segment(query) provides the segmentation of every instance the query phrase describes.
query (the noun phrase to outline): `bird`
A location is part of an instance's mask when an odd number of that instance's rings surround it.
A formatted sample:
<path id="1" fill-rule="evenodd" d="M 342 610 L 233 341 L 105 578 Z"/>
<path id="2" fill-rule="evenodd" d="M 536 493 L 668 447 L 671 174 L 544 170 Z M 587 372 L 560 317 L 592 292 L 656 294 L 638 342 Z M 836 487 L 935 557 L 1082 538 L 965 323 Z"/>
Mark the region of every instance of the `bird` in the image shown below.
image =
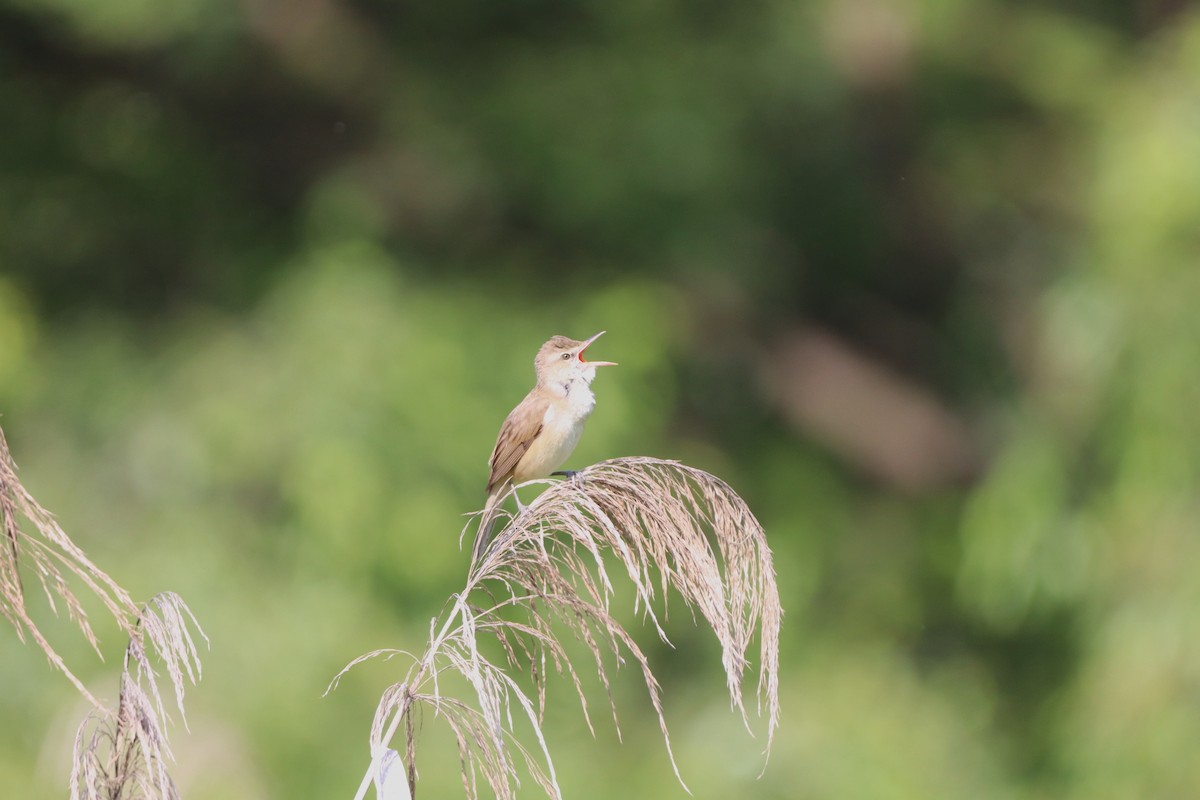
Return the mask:
<path id="1" fill-rule="evenodd" d="M 511 486 L 549 475 L 566 461 L 580 440 L 586 421 L 595 408 L 595 396 L 591 388 L 598 366 L 616 366 L 616 362 L 584 360 L 584 351 L 606 331 L 602 331 L 581 342 L 558 334 L 540 346 L 534 361 L 536 385 L 508 415 L 501 427 L 489 461 L 490 469 L 486 492 L 487 496 L 473 550 L 472 563 L 479 562 L 491 537 L 497 508 Z"/>

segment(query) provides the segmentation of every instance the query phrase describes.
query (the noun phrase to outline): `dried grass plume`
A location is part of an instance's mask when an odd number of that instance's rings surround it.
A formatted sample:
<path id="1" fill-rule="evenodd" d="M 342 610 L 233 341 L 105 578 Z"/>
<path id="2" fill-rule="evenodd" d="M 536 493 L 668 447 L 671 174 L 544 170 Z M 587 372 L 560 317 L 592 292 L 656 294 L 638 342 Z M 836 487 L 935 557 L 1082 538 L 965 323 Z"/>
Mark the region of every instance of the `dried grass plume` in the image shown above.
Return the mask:
<path id="1" fill-rule="evenodd" d="M 465 588 L 453 597 L 447 612 L 431 622 L 430 641 L 420 656 L 396 650 L 377 650 L 352 661 L 332 682 L 361 661 L 377 656 L 406 656 L 411 662 L 402 679 L 383 693 L 370 734 L 372 764 L 358 790 L 360 800 L 402 748 L 408 793 L 415 793 L 417 724 L 413 713 L 425 706 L 452 729 L 460 754 L 463 787 L 467 798 L 479 797 L 481 779 L 500 800 L 515 799 L 521 765 L 549 797 L 562 798 L 542 726 L 546 705 L 546 682 L 552 669 L 574 685 L 589 729 L 592 721 L 584 686 L 584 673 L 594 672 L 606 691 L 613 722 L 621 730 L 609 686 L 612 667 L 632 662 L 641 673 L 676 776 L 683 782 L 673 757 L 659 683 L 642 648 L 609 610 L 622 574 L 631 587 L 636 607 L 667 642 L 662 616 L 671 589 L 712 628 L 719 642 L 730 702 L 749 727 L 743 691 L 753 639 L 758 638 L 757 709 L 767 720 L 767 754 L 779 722 L 778 651 L 781 611 L 770 550 L 763 529 L 744 502 L 723 480 L 677 462 L 646 458 L 622 458 L 599 463 L 549 487 L 535 502 L 512 518 L 471 567 Z M 448 670 L 460 674 L 473 689 L 470 700 L 442 694 L 438 678 Z M 533 741 L 519 737 L 513 716 L 526 719 Z M 566 647 L 571 638 L 584 644 L 584 665 L 577 650 Z M 402 724 L 405 730 L 403 745 L 392 746 Z"/>
<path id="2" fill-rule="evenodd" d="M 165 768 L 170 755 L 165 726 L 169 718 L 152 653 L 164 669 L 182 719 L 185 680 L 194 684 L 200 677 L 201 664 L 191 629 L 205 636 L 183 600 L 170 591 L 156 596 L 140 610 L 127 591 L 89 559 L 20 482 L 2 430 L 0 432 L 0 611 L 13 626 L 20 640 L 32 639 L 56 669 L 63 673 L 93 708 L 77 732 L 71 782 L 71 800 L 174 800 L 177 795 Z M 101 602 L 127 636 L 118 705 L 113 710 L 96 698 L 66 664 L 28 612 L 21 567 L 35 575 L 54 614 L 62 606 L 100 658 L 101 647 L 73 585 L 81 585 Z"/>
<path id="3" fill-rule="evenodd" d="M 117 709 L 93 710 L 79 727 L 75 740 L 70 800 L 177 800 L 178 794 L 166 768 L 172 758 L 165 726 L 170 718 L 159 684 L 159 676 L 145 646 L 148 639 L 160 659 L 172 687 L 176 707 L 185 726 L 184 693 L 185 679 L 194 685 L 202 675 L 198 649 L 189 628 L 204 634 L 185 603 L 172 592 L 155 596 L 142 611 L 139 626 L 126 647 Z"/>
<path id="4" fill-rule="evenodd" d="M 14 627 L 20 640 L 32 639 L 52 663 L 94 707 L 104 708 L 68 667 L 28 612 L 20 568 L 23 561 L 28 563 L 27 570 L 36 575 L 52 611 L 57 614 L 61 604 L 98 655 L 101 655 L 98 641 L 82 604 L 72 589 L 68 576 L 75 578 L 101 601 L 127 635 L 133 635 L 139 614 L 137 607 L 126 590 L 92 562 L 63 530 L 53 516 L 38 503 L 21 483 L 2 430 L 0 430 L 0 514 L 4 540 L 0 549 L 0 611 Z"/>

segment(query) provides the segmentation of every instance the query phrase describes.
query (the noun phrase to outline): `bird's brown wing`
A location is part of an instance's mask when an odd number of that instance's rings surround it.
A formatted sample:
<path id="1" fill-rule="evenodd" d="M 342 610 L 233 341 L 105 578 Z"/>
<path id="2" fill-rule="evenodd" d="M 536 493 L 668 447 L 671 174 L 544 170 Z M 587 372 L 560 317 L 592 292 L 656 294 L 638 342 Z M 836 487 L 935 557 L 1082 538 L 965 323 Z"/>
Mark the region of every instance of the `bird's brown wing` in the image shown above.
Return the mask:
<path id="1" fill-rule="evenodd" d="M 530 394 L 509 415 L 502 426 L 490 460 L 491 469 L 487 489 L 489 495 L 494 488 L 512 477 L 513 472 L 521 458 L 542 430 L 543 422 L 549 401 Z"/>

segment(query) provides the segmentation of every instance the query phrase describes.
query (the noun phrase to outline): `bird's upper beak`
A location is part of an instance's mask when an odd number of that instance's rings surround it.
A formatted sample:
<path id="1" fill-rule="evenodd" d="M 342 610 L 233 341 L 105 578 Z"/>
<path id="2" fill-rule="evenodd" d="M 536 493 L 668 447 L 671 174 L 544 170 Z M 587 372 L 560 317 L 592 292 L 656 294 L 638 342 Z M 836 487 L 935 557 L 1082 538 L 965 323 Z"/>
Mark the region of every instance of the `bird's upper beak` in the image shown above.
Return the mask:
<path id="1" fill-rule="evenodd" d="M 617 362 L 599 361 L 586 361 L 584 358 L 584 353 L 589 346 L 598 338 L 606 332 L 602 331 L 589 338 L 580 349 L 578 353 L 578 357 L 579 361 L 595 367 L 602 366 L 616 366 Z"/>

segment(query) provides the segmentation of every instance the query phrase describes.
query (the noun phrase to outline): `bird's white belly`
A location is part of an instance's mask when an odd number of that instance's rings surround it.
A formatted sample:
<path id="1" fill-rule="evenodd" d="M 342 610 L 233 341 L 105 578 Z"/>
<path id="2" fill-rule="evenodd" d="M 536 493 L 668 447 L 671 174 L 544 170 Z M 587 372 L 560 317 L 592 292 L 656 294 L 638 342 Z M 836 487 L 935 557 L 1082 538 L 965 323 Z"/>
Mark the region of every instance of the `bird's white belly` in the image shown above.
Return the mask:
<path id="1" fill-rule="evenodd" d="M 515 468 L 513 478 L 516 483 L 545 477 L 562 466 L 578 444 L 583 432 L 584 424 L 594 405 L 594 399 L 588 398 L 592 402 L 574 403 L 568 402 L 560 404 L 552 404 L 543 418 L 542 431 L 534 440 Z"/>

